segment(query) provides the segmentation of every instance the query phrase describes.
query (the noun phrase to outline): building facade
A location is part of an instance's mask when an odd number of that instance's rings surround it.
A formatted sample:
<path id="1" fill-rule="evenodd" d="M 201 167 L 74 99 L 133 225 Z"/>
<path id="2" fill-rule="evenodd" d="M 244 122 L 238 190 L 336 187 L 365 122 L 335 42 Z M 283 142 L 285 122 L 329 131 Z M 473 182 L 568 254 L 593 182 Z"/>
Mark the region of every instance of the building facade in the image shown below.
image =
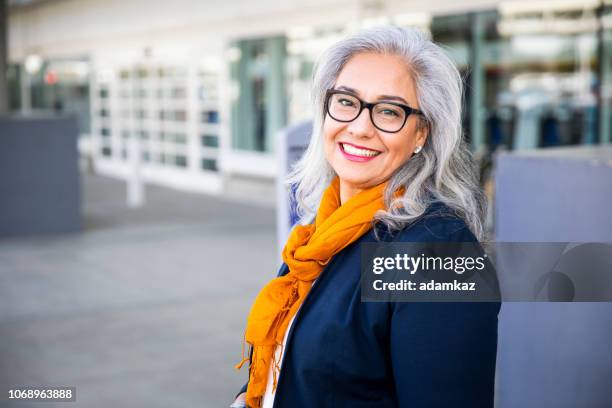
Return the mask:
<path id="1" fill-rule="evenodd" d="M 125 178 L 137 171 L 146 181 L 193 191 L 220 193 L 242 178 L 272 180 L 278 175 L 275 157 L 276 136 L 283 127 L 311 117 L 310 80 L 316 57 L 329 45 L 342 36 L 363 27 L 386 23 L 421 27 L 447 48 L 459 67 L 466 82 L 464 123 L 467 137 L 475 151 L 488 155 L 500 149 L 528 149 L 562 145 L 607 143 L 611 141 L 612 65 L 612 0 L 481 0 L 420 2 L 388 0 L 298 0 L 287 2 L 265 0 L 254 3 L 232 0 L 223 2 L 180 0 L 171 2 L 134 0 L 13 1 L 9 14 L 10 105 L 17 111 L 52 110 L 77 114 L 81 131 L 80 152 L 99 173 Z"/>

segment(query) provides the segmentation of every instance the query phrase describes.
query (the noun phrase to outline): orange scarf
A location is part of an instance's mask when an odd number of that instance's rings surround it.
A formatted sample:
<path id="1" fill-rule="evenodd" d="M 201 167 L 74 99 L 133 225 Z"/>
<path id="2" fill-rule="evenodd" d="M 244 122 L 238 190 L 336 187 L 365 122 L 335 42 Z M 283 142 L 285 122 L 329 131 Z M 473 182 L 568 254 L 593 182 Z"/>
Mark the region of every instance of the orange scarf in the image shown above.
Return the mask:
<path id="1" fill-rule="evenodd" d="M 371 228 L 374 215 L 379 210 L 384 209 L 383 194 L 386 182 L 359 193 L 342 205 L 340 203 L 339 179 L 336 177 L 324 193 L 314 223 L 309 225 L 298 225 L 293 228 L 284 248 L 282 256 L 289 269 L 288 273 L 269 282 L 258 294 L 248 317 L 245 339 L 252 346 L 246 402 L 250 408 L 260 408 L 266 388 L 270 366 L 274 366 L 274 387 L 276 387 L 276 374 L 280 370 L 279 362 L 275 360 L 275 347 L 281 345 L 290 320 L 294 316 L 310 290 L 314 281 L 333 257 L 343 249 L 358 239 Z M 238 368 L 248 359 L 244 357 Z"/>

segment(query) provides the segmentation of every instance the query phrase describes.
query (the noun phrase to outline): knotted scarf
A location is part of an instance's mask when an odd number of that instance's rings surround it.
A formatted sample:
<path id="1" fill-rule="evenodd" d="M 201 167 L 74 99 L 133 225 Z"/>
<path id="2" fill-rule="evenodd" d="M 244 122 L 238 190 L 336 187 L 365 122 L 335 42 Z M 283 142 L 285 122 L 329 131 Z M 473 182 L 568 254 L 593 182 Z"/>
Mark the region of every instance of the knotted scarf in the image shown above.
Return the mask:
<path id="1" fill-rule="evenodd" d="M 360 192 L 341 205 L 339 182 L 337 176 L 324 193 L 314 223 L 309 225 L 298 225 L 293 228 L 283 250 L 282 257 L 290 271 L 285 275 L 271 280 L 257 295 L 248 317 L 245 338 L 252 348 L 246 402 L 250 408 L 260 408 L 267 384 L 269 370 L 272 364 L 274 371 L 274 387 L 276 387 L 277 374 L 280 370 L 279 362 L 275 360 L 275 347 L 281 345 L 289 323 L 301 305 L 311 288 L 313 282 L 336 254 L 366 233 L 371 227 L 375 213 L 384 208 L 383 194 L 386 182 Z M 243 349 L 243 361 L 237 365 L 238 370 L 249 359 L 244 357 Z"/>

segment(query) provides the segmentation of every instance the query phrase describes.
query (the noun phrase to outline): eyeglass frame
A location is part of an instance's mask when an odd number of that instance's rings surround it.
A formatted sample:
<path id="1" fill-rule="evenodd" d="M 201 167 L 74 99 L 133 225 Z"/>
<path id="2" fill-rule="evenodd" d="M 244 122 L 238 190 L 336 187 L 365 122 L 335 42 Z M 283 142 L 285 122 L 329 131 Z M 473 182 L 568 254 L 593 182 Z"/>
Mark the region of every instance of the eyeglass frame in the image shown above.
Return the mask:
<path id="1" fill-rule="evenodd" d="M 372 103 L 367 102 L 361 99 L 351 92 L 334 89 L 328 89 L 326 92 L 324 105 L 325 111 L 331 118 L 339 122 L 346 123 L 350 123 L 359 117 L 364 109 L 368 109 L 371 122 L 375 128 L 383 132 L 390 133 L 397 133 L 401 131 L 405 125 L 410 115 L 413 114 L 419 115 L 424 117 L 425 116 L 423 112 L 419 110 L 403 104 L 389 101 L 383 101 Z M 384 130 L 377 126 L 372 117 L 373 109 L 377 104 L 386 104 L 396 106 L 402 108 L 406 114 L 403 122 L 399 129 L 395 131 Z M 350 96 L 358 100 L 360 104 L 360 109 L 356 116 L 350 120 L 340 120 L 334 117 L 330 112 L 329 100 L 333 94 L 342 94 Z"/>

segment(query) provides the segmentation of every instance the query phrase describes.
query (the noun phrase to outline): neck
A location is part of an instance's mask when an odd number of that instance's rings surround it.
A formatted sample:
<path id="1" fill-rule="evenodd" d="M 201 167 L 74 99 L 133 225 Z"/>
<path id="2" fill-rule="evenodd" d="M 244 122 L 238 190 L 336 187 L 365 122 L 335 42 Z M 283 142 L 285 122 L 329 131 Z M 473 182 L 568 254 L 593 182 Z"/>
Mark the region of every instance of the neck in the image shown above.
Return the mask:
<path id="1" fill-rule="evenodd" d="M 340 202 L 342 206 L 354 196 L 363 190 L 351 185 L 347 184 L 347 183 L 340 180 Z"/>

